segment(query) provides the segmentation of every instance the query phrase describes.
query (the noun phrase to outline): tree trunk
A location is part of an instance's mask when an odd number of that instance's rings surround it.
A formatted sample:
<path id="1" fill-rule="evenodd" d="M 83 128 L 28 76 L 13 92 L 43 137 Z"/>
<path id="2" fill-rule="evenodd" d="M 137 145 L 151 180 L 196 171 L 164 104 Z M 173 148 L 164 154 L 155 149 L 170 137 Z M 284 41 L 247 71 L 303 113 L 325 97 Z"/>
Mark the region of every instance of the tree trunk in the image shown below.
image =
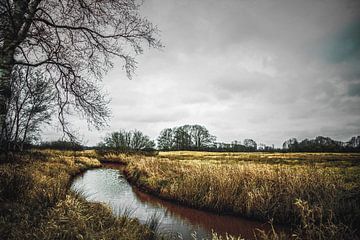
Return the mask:
<path id="1" fill-rule="evenodd" d="M 24 144 L 26 140 L 27 135 L 30 124 L 31 118 L 33 117 L 34 107 L 35 106 L 33 106 L 29 114 L 26 124 L 24 128 L 24 133 L 23 138 L 21 144 L 20 151 L 23 151 L 24 145 Z"/>
<path id="2" fill-rule="evenodd" d="M 25 38 L 28 30 L 31 24 L 31 18 L 34 14 L 34 10 L 40 1 L 41 0 L 34 1 L 29 12 L 30 14 L 26 20 L 25 18 L 29 2 L 30 1 L 22 0 L 14 0 L 13 3 L 12 15 L 6 15 L 0 19 L 4 22 L 0 25 L 3 29 L 2 30 L 4 37 L 3 43 L 0 49 L 0 149 L 7 151 L 9 150 L 9 145 L 7 129 L 7 121 L 6 121 L 8 109 L 7 103 L 11 96 L 11 82 L 12 72 L 15 62 L 14 64 L 15 49 Z"/>

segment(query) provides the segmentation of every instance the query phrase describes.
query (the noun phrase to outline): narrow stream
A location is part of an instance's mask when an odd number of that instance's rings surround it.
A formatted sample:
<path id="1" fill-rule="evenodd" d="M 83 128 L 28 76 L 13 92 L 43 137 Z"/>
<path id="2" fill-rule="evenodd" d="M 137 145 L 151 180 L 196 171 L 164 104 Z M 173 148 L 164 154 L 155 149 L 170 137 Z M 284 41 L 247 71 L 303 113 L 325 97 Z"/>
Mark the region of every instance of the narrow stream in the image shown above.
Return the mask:
<path id="1" fill-rule="evenodd" d="M 73 190 L 82 192 L 88 201 L 107 203 L 112 209 L 115 214 L 119 215 L 129 212 L 131 217 L 139 218 L 140 222 L 144 223 L 155 214 L 160 220 L 159 232 L 173 236 L 176 239 L 193 239 L 191 235 L 195 233 L 198 239 L 211 239 L 211 230 L 223 235 L 227 233 L 234 235 L 240 235 L 248 239 L 253 239 L 253 232 L 256 228 L 261 229 L 270 230 L 270 225 L 231 216 L 225 216 L 181 206 L 171 202 L 162 200 L 151 195 L 141 192 L 129 184 L 122 173 L 121 169 L 115 169 L 110 166 L 104 168 L 89 170 L 74 179 L 71 188 Z"/>

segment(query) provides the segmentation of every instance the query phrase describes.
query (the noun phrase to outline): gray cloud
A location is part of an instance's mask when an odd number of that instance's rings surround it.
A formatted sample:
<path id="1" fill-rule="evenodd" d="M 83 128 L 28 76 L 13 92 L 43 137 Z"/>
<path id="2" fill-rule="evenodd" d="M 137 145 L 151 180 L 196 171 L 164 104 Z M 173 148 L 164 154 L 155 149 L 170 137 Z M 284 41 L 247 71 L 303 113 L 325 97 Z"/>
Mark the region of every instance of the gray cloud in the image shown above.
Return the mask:
<path id="1" fill-rule="evenodd" d="M 80 123 L 76 123 L 88 144 L 94 144 L 108 132 L 124 128 L 130 129 L 137 128 L 155 138 L 161 129 L 187 123 L 196 123 L 204 125 L 221 141 L 230 141 L 236 139 L 253 138 L 257 141 L 280 146 L 283 140 L 291 137 L 310 138 L 320 134 L 345 140 L 356 134 L 360 134 L 360 111 L 359 84 L 360 40 L 359 33 L 360 5 L 359 1 L 311 0 L 298 1 L 294 0 L 233 0 L 175 1 L 145 0 L 142 12 L 162 30 L 162 39 L 166 47 L 161 51 L 150 50 L 138 58 L 139 68 L 133 80 L 127 80 L 122 70 L 120 61 L 115 61 L 115 67 L 104 79 L 105 88 L 112 99 L 111 107 L 113 112 L 113 117 L 109 127 L 101 132 L 88 132 Z M 47 138 L 51 138 L 52 134 L 47 134 Z"/>
<path id="2" fill-rule="evenodd" d="M 355 96 L 360 97 L 360 83 L 355 83 L 357 84 L 350 84 L 348 94 L 351 96 Z"/>
<path id="3" fill-rule="evenodd" d="M 359 18 L 349 24 L 343 29 L 332 37 L 329 42 L 325 49 L 325 53 L 327 58 L 330 62 L 336 63 L 352 61 L 356 61 L 358 63 L 360 60 L 360 18 Z"/>

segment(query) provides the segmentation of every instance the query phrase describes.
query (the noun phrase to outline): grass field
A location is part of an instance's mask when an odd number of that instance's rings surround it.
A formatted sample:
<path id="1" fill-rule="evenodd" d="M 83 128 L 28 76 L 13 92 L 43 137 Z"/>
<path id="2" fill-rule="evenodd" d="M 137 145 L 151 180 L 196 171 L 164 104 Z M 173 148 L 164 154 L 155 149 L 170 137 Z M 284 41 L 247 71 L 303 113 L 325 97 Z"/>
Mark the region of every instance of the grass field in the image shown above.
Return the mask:
<path id="1" fill-rule="evenodd" d="M 126 168 L 128 179 L 144 190 L 164 198 L 173 200 L 185 205 L 206 209 L 222 213 L 233 214 L 265 221 L 272 219 L 275 223 L 287 224 L 293 228 L 293 238 L 304 239 L 354 239 L 359 237 L 356 227 L 360 225 L 360 154 L 316 153 L 225 153 L 194 152 L 182 151 L 184 152 L 161 152 L 157 157 L 131 156 L 122 156 L 122 161 L 128 164 Z"/>
<path id="2" fill-rule="evenodd" d="M 73 156 L 73 152 L 49 151 L 33 151 L 26 154 L 16 155 L 10 163 L 0 163 L 0 240 L 13 239 L 17 240 L 28 239 L 122 239 L 136 240 L 141 239 L 155 239 L 155 234 L 148 227 L 127 216 L 115 217 L 108 206 L 98 203 L 89 203 L 80 194 L 68 190 L 73 176 L 89 168 L 99 167 L 100 163 L 97 159 L 90 156 L 85 152 Z"/>
<path id="3" fill-rule="evenodd" d="M 125 164 L 128 179 L 140 188 L 153 194 L 185 205 L 227 214 L 243 216 L 264 221 L 272 220 L 276 223 L 285 224 L 291 227 L 291 236 L 276 232 L 265 233 L 261 232 L 257 233 L 257 239 L 354 239 L 360 239 L 357 227 L 360 222 L 360 154 L 314 153 L 225 153 L 199 152 L 161 152 L 156 156 L 131 155 L 111 153 L 100 154 L 92 150 L 82 152 L 43 150 L 15 157 L 15 162 L 0 164 L 0 239 L 151 239 L 156 237 L 155 233 L 135 220 L 128 217 L 114 217 L 109 208 L 101 204 L 88 202 L 78 193 L 67 191 L 73 176 L 87 169 L 101 166 L 99 161 L 110 161 Z M 236 237 L 222 237 L 214 234 L 213 239 L 241 239 Z"/>

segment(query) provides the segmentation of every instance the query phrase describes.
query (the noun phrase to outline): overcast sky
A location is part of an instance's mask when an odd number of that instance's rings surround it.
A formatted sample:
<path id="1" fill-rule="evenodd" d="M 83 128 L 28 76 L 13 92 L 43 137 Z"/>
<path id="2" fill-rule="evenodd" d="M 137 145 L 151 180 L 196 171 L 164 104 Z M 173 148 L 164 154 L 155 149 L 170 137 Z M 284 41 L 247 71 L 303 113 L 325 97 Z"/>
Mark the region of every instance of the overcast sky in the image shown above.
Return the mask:
<path id="1" fill-rule="evenodd" d="M 334 0 L 163 0 L 145 0 L 141 13 L 161 29 L 161 39 L 166 48 L 160 50 L 146 49 L 145 53 L 137 58 L 139 65 L 133 80 L 128 80 L 124 74 L 120 61 L 116 60 L 114 69 L 104 78 L 103 83 L 111 101 L 112 117 L 107 128 L 101 131 L 89 130 L 84 122 L 74 120 L 74 126 L 86 144 L 91 145 L 98 143 L 107 133 L 121 129 L 138 129 L 155 139 L 162 129 L 185 124 L 198 124 L 206 126 L 213 135 L 217 136 L 217 140 L 226 142 L 251 138 L 260 143 L 281 145 L 283 141 L 291 137 L 302 139 L 321 135 L 347 141 L 351 136 L 360 135 L 360 1 Z M 44 133 L 44 139 L 58 139 L 57 134 L 49 127 Z"/>

